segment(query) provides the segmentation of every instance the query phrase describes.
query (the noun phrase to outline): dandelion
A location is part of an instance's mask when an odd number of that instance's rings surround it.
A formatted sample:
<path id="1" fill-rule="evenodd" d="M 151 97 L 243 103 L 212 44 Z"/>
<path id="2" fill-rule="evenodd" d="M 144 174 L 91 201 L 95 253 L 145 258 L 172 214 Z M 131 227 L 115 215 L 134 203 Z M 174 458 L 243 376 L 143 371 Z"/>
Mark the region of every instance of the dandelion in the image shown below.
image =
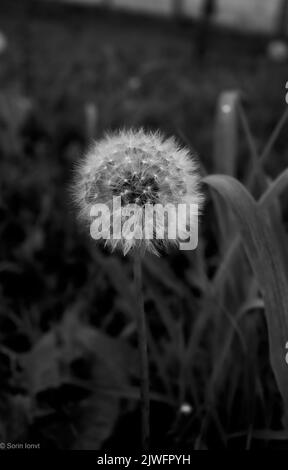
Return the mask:
<path id="1" fill-rule="evenodd" d="M 125 256 L 131 249 L 134 256 L 133 271 L 134 275 L 139 355 L 141 372 L 140 376 L 141 384 L 142 447 L 146 452 L 149 448 L 149 368 L 147 346 L 147 338 L 142 279 L 142 257 L 147 250 L 158 255 L 160 248 L 167 248 L 170 243 L 177 244 L 187 232 L 187 220 L 182 213 L 178 213 L 178 232 L 174 238 L 169 237 L 170 228 L 175 222 L 175 218 L 157 220 L 154 227 L 155 220 L 153 212 L 147 215 L 146 207 L 187 205 L 202 206 L 202 196 L 199 190 L 199 174 L 196 160 L 187 150 L 178 146 L 174 139 L 164 139 L 160 133 L 146 133 L 142 130 L 123 132 L 111 135 L 92 145 L 86 156 L 77 169 L 77 176 L 73 191 L 80 210 L 80 218 L 86 223 L 91 224 L 91 215 L 94 207 L 100 204 L 109 209 L 102 221 L 102 237 L 106 245 L 113 250 L 120 248 Z M 126 226 L 127 212 L 124 211 L 132 206 L 134 213 L 134 229 L 132 235 Z M 111 232 L 114 220 L 120 220 L 120 236 L 115 238 Z M 143 237 L 143 221 L 153 235 L 149 238 Z M 112 201 L 116 198 L 121 200 L 120 208 L 115 208 Z M 189 220 L 190 225 L 197 222 L 193 215 Z M 160 240 L 156 236 L 159 230 L 163 235 Z"/>
<path id="2" fill-rule="evenodd" d="M 202 196 L 199 190 L 199 176 L 197 162 L 186 149 L 179 147 L 173 138 L 165 139 L 158 133 L 148 133 L 138 131 L 120 132 L 114 135 L 109 135 L 98 143 L 94 143 L 77 169 L 77 178 L 74 192 L 76 201 L 80 209 L 80 216 L 86 223 L 91 224 L 91 208 L 98 204 L 104 204 L 110 209 L 104 221 L 103 240 L 105 244 L 113 250 L 120 248 L 125 255 L 132 249 L 151 252 L 158 254 L 161 249 L 166 249 L 170 243 L 177 244 L 187 233 L 187 218 L 178 214 L 178 231 L 174 239 L 169 238 L 169 220 L 156 221 L 164 226 L 158 226 L 158 232 L 164 235 L 159 239 L 155 236 L 149 238 L 143 237 L 143 227 L 145 223 L 151 233 L 156 234 L 155 217 L 153 213 L 148 214 L 145 210 L 147 204 L 155 206 L 159 204 L 164 207 L 171 205 L 175 207 L 180 204 L 201 206 Z M 125 229 L 125 223 L 128 218 L 124 208 L 133 205 L 135 227 L 132 236 L 130 230 Z M 119 220 L 119 216 L 121 223 L 121 237 L 115 238 L 110 230 L 113 225 L 112 220 Z M 121 207 L 116 210 L 113 206 L 114 197 L 119 197 L 121 201 Z M 192 218 L 189 223 L 194 225 L 197 221 Z"/>

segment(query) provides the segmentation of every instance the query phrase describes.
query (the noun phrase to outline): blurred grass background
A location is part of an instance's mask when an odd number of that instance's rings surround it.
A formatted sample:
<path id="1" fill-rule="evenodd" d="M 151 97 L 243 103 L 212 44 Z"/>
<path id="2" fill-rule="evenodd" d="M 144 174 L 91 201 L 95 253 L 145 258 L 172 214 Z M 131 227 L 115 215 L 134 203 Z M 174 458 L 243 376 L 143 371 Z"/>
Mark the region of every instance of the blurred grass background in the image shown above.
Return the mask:
<path id="1" fill-rule="evenodd" d="M 44 125 L 45 131 L 50 130 L 52 117 L 66 122 L 62 125 L 74 127 L 81 133 L 79 114 L 83 113 L 83 105 L 91 101 L 96 104 L 99 111 L 99 133 L 106 129 L 134 125 L 146 125 L 150 127 L 160 127 L 190 140 L 204 158 L 210 153 L 215 103 L 220 92 L 224 89 L 239 89 L 244 91 L 251 105 L 251 124 L 258 139 L 273 128 L 283 104 L 283 88 L 286 78 L 287 64 L 272 63 L 265 56 L 267 41 L 263 36 L 245 36 L 227 31 L 211 32 L 206 64 L 199 66 L 193 53 L 197 36 L 197 26 L 189 23 L 180 27 L 169 21 L 105 13 L 105 10 L 58 5 L 54 3 L 33 2 L 31 11 L 25 7 L 25 2 L 3 2 L 0 27 L 9 38 L 10 50 L 1 60 L 1 87 L 20 90 L 24 87 L 28 87 L 50 125 Z M 24 68 L 27 50 L 29 54 L 28 70 Z M 63 129 L 58 126 L 59 134 L 63 134 Z M 27 17 L 31 22 L 27 24 Z"/>
<path id="2" fill-rule="evenodd" d="M 139 448 L 138 377 L 130 261 L 94 246 L 77 225 L 68 192 L 74 162 L 81 158 L 92 132 L 98 138 L 107 130 L 133 126 L 161 130 L 168 135 L 172 134 L 199 153 L 201 163 L 208 173 L 215 173 L 215 127 L 216 107 L 219 96 L 224 90 L 241 90 L 257 151 L 262 150 L 285 106 L 285 85 L 288 73 L 287 62 L 274 62 L 265 54 L 269 38 L 258 35 L 246 35 L 228 30 L 210 29 L 206 55 L 199 54 L 199 29 L 195 23 L 146 18 L 72 6 L 2 0 L 0 7 L 0 29 L 7 37 L 8 47 L 0 57 L 1 246 L 0 366 L 1 379 L 0 434 L 2 441 L 32 441 L 48 448 Z M 145 292 L 150 334 L 152 389 L 152 438 L 154 448 L 191 449 L 285 448 L 287 437 L 282 418 L 281 400 L 269 362 L 267 332 L 263 314 L 263 305 L 246 260 L 234 264 L 216 298 L 206 294 L 228 247 L 221 240 L 210 198 L 203 219 L 199 249 L 193 254 L 173 252 L 158 259 L 149 256 L 145 262 Z M 282 131 L 265 164 L 266 174 L 272 179 L 287 167 L 287 138 Z M 236 146 L 237 168 L 234 175 L 243 180 L 251 163 L 243 129 Z M 93 113 L 96 125 L 90 132 L 88 116 Z"/>

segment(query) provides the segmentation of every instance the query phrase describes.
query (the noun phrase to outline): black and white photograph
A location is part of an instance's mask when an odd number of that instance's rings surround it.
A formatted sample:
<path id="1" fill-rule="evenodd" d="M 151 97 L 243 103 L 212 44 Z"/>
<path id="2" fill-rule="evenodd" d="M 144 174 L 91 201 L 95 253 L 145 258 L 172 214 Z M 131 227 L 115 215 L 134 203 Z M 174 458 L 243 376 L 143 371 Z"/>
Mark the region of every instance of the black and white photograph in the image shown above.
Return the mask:
<path id="1" fill-rule="evenodd" d="M 92 451 L 93 464 L 122 468 L 137 466 L 193 465 L 194 451 L 288 451 L 288 0 L 0 0 L 0 462 L 3 455 L 47 451 Z"/>

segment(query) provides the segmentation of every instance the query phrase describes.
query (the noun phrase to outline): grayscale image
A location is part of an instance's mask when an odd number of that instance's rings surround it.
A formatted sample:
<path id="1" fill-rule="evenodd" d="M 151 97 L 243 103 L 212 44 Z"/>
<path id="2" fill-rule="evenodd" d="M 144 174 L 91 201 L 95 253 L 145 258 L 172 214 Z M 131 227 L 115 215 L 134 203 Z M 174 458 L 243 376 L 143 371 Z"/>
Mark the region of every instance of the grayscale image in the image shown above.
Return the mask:
<path id="1" fill-rule="evenodd" d="M 0 459 L 9 453 L 63 450 L 95 451 L 94 464 L 123 468 L 170 464 L 193 465 L 193 451 L 288 450 L 288 0 L 0 0 Z"/>

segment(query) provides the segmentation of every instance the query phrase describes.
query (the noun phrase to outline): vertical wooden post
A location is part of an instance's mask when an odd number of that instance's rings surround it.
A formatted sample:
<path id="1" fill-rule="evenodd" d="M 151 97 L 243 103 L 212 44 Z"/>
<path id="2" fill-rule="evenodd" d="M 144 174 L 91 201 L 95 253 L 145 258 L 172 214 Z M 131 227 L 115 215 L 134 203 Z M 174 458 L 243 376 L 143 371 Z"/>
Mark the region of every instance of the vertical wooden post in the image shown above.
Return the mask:
<path id="1" fill-rule="evenodd" d="M 172 15 L 177 19 L 182 18 L 183 14 L 184 4 L 184 0 L 172 0 Z"/>
<path id="2" fill-rule="evenodd" d="M 103 6 L 108 9 L 108 8 L 112 8 L 113 6 L 113 0 L 102 0 Z"/>
<path id="3" fill-rule="evenodd" d="M 283 37 L 287 35 L 288 31 L 288 0 L 281 0 L 280 5 L 279 13 L 278 15 L 277 34 L 279 37 Z"/>
<path id="4" fill-rule="evenodd" d="M 22 56 L 23 78 L 23 86 L 24 92 L 26 96 L 30 96 L 32 92 L 33 86 L 32 56 L 32 35 L 34 7 L 34 0 L 26 0 L 23 4 L 23 14 L 21 31 L 22 39 Z"/>
<path id="5" fill-rule="evenodd" d="M 206 55 L 208 48 L 210 44 L 211 34 L 211 24 L 214 16 L 217 10 L 217 0 L 203 0 L 201 9 L 199 22 L 198 33 L 196 39 L 196 53 L 199 60 L 202 61 Z"/>

